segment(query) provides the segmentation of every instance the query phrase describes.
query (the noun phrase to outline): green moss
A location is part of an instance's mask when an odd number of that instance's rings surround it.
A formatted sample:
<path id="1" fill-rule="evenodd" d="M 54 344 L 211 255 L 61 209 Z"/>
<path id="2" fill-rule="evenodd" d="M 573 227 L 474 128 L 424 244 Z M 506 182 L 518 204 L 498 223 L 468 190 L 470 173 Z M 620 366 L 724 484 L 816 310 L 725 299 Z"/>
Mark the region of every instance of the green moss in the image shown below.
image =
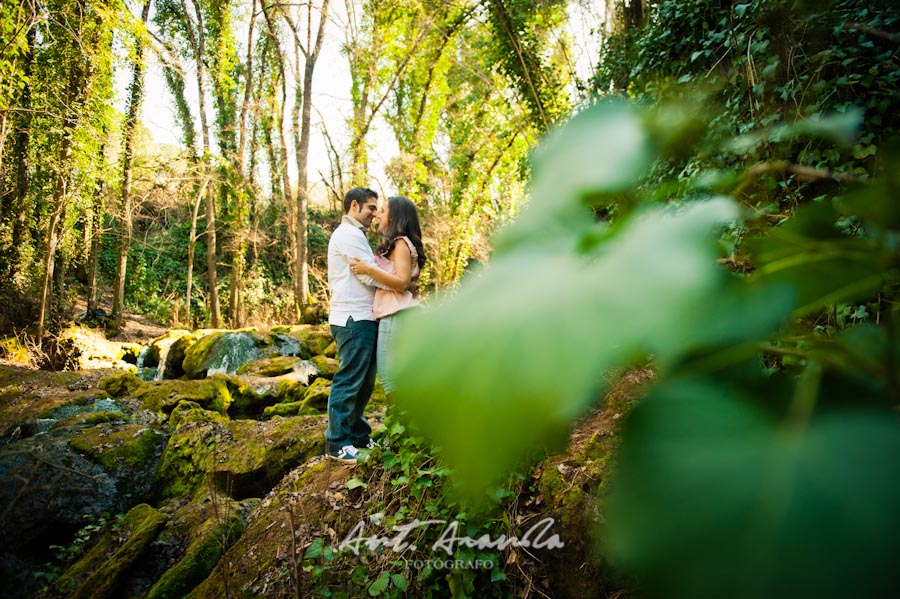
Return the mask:
<path id="1" fill-rule="evenodd" d="M 235 331 L 217 331 L 199 339 L 186 349 L 182 367 L 188 377 L 199 378 L 205 376 L 209 369 L 217 360 L 226 358 L 241 361 L 258 358 L 260 354 L 259 348 L 265 346 L 266 338 L 253 330 L 246 329 Z"/>
<path id="2" fill-rule="evenodd" d="M 280 382 L 276 394 L 277 399 L 283 403 L 298 402 L 303 400 L 306 392 L 307 386 L 300 382 L 295 380 L 285 380 Z"/>
<path id="3" fill-rule="evenodd" d="M 170 345 L 165 357 L 165 362 L 158 367 L 163 369 L 168 378 L 178 378 L 184 375 L 185 371 L 183 364 L 187 350 L 199 339 L 210 334 L 210 330 L 200 330 L 188 333 L 180 331 L 173 331 L 173 336 L 177 337 Z"/>
<path id="4" fill-rule="evenodd" d="M 70 568 L 60 579 L 56 585 L 61 589 L 77 589 L 70 595 L 70 599 L 101 599 L 119 596 L 117 589 L 129 567 L 140 558 L 167 520 L 166 516 L 146 504 L 140 504 L 129 511 L 117 528 L 107 532 L 93 548 Z"/>
<path id="5" fill-rule="evenodd" d="M 12 363 L 25 365 L 30 364 L 31 358 L 27 347 L 16 337 L 11 337 L 0 340 L 0 357 Z"/>
<path id="6" fill-rule="evenodd" d="M 155 490 L 160 499 L 179 496 L 192 497 L 205 486 L 208 477 L 219 492 L 236 498 L 261 497 L 291 468 L 322 451 L 324 423 L 322 417 L 312 418 L 276 418 L 270 421 L 235 420 L 222 423 L 188 422 L 179 426 L 169 439 L 156 472 Z"/>
<path id="7" fill-rule="evenodd" d="M 205 474 L 211 467 L 210 460 L 214 453 L 215 443 L 214 431 L 222 431 L 221 425 L 204 422 L 190 422 L 182 424 L 170 437 L 162 455 L 156 474 L 155 487 L 160 498 L 179 497 L 192 497 L 202 484 Z"/>
<path id="8" fill-rule="evenodd" d="M 339 366 L 338 360 L 322 355 L 316 355 L 309 360 L 315 365 L 318 370 L 320 377 L 331 379 L 338 370 Z"/>
<path id="9" fill-rule="evenodd" d="M 138 424 L 116 425 L 103 423 L 83 430 L 71 438 L 70 447 L 112 472 L 121 466 L 136 466 L 145 464 L 153 460 L 161 443 L 161 437 L 152 430 Z"/>
<path id="10" fill-rule="evenodd" d="M 224 422 L 228 420 L 228 417 L 223 415 L 218 412 L 204 409 L 198 403 L 187 400 L 181 400 L 169 416 L 169 424 L 176 429 L 184 423 L 189 422 Z"/>
<path id="11" fill-rule="evenodd" d="M 376 384 L 370 399 L 369 406 L 382 406 L 387 405 L 387 397 L 382 386 L 376 378 Z"/>
<path id="12" fill-rule="evenodd" d="M 242 375 L 250 375 L 266 377 L 274 377 L 283 375 L 294 371 L 294 366 L 303 360 L 299 357 L 285 356 L 274 357 L 248 361 L 238 369 L 237 374 Z"/>
<path id="13" fill-rule="evenodd" d="M 210 351 L 217 342 L 228 333 L 224 331 L 218 331 L 199 338 L 186 349 L 183 362 L 183 369 L 190 377 L 200 372 L 202 364 L 207 358 Z"/>
<path id="14" fill-rule="evenodd" d="M 168 569 L 147 594 L 146 599 L 179 599 L 183 597 L 209 576 L 223 554 L 243 532 L 244 524 L 241 512 L 236 510 L 228 510 L 228 520 L 214 527 L 205 526 L 190 542 L 183 557 L 172 567 Z"/>
<path id="15" fill-rule="evenodd" d="M 123 372 L 110 375 L 100 380 L 99 387 L 112 397 L 121 397 L 130 395 L 143 383 L 132 371 L 125 371 Z"/>
<path id="16" fill-rule="evenodd" d="M 286 417 L 298 415 L 300 409 L 305 406 L 303 401 L 295 401 L 293 402 L 281 403 L 266 407 L 263 412 L 263 417 L 270 418 L 276 416 L 281 416 Z"/>
<path id="17" fill-rule="evenodd" d="M 227 383 L 227 380 L 221 377 L 212 377 L 208 380 L 214 385 L 216 391 L 216 395 L 210 407 L 212 410 L 224 415 L 235 400 L 234 399 Z"/>
<path id="18" fill-rule="evenodd" d="M 319 328 L 319 329 L 309 334 L 304 340 L 307 344 L 312 355 L 324 355 L 334 340 L 330 333 L 324 328 Z"/>
<path id="19" fill-rule="evenodd" d="M 148 410 L 166 413 L 171 412 L 180 401 L 185 400 L 192 401 L 207 409 L 212 408 L 217 402 L 222 403 L 224 399 L 220 397 L 221 384 L 214 380 L 203 379 L 194 381 L 176 380 L 167 380 L 143 382 L 131 395 L 135 398 L 141 400 L 143 407 Z"/>
<path id="20" fill-rule="evenodd" d="M 328 379 L 320 378 L 316 378 L 313 382 L 305 391 L 303 399 L 303 409 L 308 412 L 311 408 L 323 412 L 327 407 L 328 400 L 330 393 L 331 383 Z"/>
<path id="21" fill-rule="evenodd" d="M 333 343 L 333 338 L 327 325 L 313 325 L 305 324 L 286 327 L 276 327 L 272 329 L 272 333 L 280 333 L 287 334 L 303 342 L 306 346 L 311 356 L 325 354 L 327 349 Z"/>
<path id="22" fill-rule="evenodd" d="M 232 400 L 229 411 L 234 418 L 256 418 L 261 415 L 265 407 L 269 406 L 277 401 L 277 392 L 273 392 L 274 382 L 272 386 L 262 385 L 253 386 L 244 379 L 237 375 L 215 374 L 211 379 L 224 381 L 231 396 Z"/>

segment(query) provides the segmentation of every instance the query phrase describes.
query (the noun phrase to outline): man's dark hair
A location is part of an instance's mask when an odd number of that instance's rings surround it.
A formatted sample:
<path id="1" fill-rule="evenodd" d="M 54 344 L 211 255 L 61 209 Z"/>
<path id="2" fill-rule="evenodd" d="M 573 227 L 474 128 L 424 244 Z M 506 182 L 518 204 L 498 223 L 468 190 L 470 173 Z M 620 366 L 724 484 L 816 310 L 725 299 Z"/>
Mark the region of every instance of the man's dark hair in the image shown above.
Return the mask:
<path id="1" fill-rule="evenodd" d="M 361 208 L 369 198 L 377 200 L 378 196 L 377 192 L 368 188 L 357 187 L 349 190 L 345 195 L 343 201 L 343 205 L 345 213 L 349 212 L 352 202 L 356 202 Z"/>

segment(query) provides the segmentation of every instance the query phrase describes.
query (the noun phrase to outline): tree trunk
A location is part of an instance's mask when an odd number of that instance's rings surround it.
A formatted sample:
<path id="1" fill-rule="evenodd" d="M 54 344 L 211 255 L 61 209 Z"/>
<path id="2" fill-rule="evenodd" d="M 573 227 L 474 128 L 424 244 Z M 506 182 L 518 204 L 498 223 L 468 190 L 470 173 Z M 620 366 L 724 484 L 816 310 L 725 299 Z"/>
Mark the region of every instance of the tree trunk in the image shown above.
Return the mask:
<path id="1" fill-rule="evenodd" d="M 135 57 L 132 66 L 132 81 L 130 86 L 127 112 L 123 128 L 123 167 L 121 215 L 119 225 L 119 239 L 117 269 L 112 308 L 113 329 L 117 331 L 121 330 L 124 322 L 124 304 L 125 284 L 127 273 L 127 260 L 132 240 L 133 228 L 133 207 L 132 194 L 134 141 L 137 122 L 144 93 L 144 40 L 142 31 L 135 39 Z M 141 15 L 142 29 L 146 27 L 151 4 L 150 0 L 145 1 Z"/>
<path id="2" fill-rule="evenodd" d="M 105 186 L 101 181 L 97 186 L 90 214 L 90 227 L 86 227 L 90 232 L 89 248 L 88 253 L 87 310 L 89 314 L 98 308 L 98 267 L 102 229 L 103 198 L 105 191 Z M 105 145 L 101 145 L 100 151 L 101 157 L 104 153 Z"/>
<path id="3" fill-rule="evenodd" d="M 58 243 L 59 225 L 67 202 L 69 167 L 71 160 L 71 136 L 74 129 L 73 118 L 69 118 L 64 130 L 60 146 L 58 170 L 56 177 L 53 201 L 54 207 L 47 226 L 46 241 L 46 254 L 44 258 L 41 298 L 37 327 L 37 340 L 43 339 L 45 322 L 52 302 L 52 283 L 54 279 L 55 256 Z M 80 77 L 77 68 L 72 70 L 70 77 L 70 90 L 78 85 L 77 81 Z"/>
<path id="4" fill-rule="evenodd" d="M 192 310 L 192 293 L 194 260 L 197 236 L 197 227 L 200 205 L 205 194 L 208 183 L 208 179 L 204 174 L 204 178 L 196 194 L 192 209 L 189 238 L 188 252 L 186 270 L 186 325 L 193 327 L 191 312 Z"/>
<path id="5" fill-rule="evenodd" d="M 46 240 L 40 303 L 37 327 L 37 337 L 40 342 L 44 335 L 46 321 L 53 301 L 53 286 L 55 262 L 55 256 L 59 240 L 59 229 L 68 202 L 70 191 L 69 186 L 72 168 L 72 137 L 78 127 L 89 75 L 80 57 L 73 61 L 69 68 L 68 81 L 65 94 L 65 113 L 63 117 L 61 138 L 55 176 L 53 198 L 53 207 L 46 231 Z M 78 14 L 85 15 L 85 8 L 82 1 Z"/>
<path id="6" fill-rule="evenodd" d="M 243 280 L 246 263 L 249 196 L 252 192 L 245 178 L 245 158 L 247 142 L 247 119 L 252 99 L 253 81 L 252 74 L 253 40 L 256 18 L 256 1 L 252 0 L 251 15 L 248 29 L 247 46 L 247 55 L 245 68 L 246 78 L 243 103 L 239 119 L 239 136 L 236 161 L 240 186 L 237 191 L 234 212 L 234 228 L 235 240 L 232 261 L 232 273 L 230 303 L 230 312 L 233 326 L 240 327 L 244 325 Z"/>
<path id="7" fill-rule="evenodd" d="M 198 0 L 192 0 L 196 21 L 196 29 L 191 23 L 186 0 L 182 0 L 182 5 L 187 21 L 187 28 L 195 60 L 203 150 L 201 161 L 203 165 L 203 177 L 208 180 L 210 173 L 210 137 L 206 106 L 206 91 L 204 59 L 205 55 L 205 35 L 202 12 Z M 215 199 L 212 194 L 205 192 L 205 209 L 207 220 L 207 262 L 208 306 L 212 328 L 221 327 L 221 314 L 217 287 L 216 258 L 216 212 Z"/>
<path id="8" fill-rule="evenodd" d="M 307 38 L 305 48 L 301 42 L 297 26 L 288 20 L 294 34 L 295 50 L 301 50 L 305 57 L 302 90 L 298 84 L 294 126 L 296 159 L 298 174 L 295 229 L 296 258 L 294 270 L 295 278 L 295 309 L 298 319 L 302 316 L 303 311 L 309 300 L 307 247 L 308 207 L 308 167 L 311 114 L 312 83 L 314 70 L 323 44 L 330 0 L 323 0 L 319 9 L 319 21 L 314 46 L 311 38 L 313 5 L 307 4 Z M 302 103 L 300 123 L 296 122 L 297 103 Z M 296 75 L 299 80 L 300 72 L 298 59 Z"/>

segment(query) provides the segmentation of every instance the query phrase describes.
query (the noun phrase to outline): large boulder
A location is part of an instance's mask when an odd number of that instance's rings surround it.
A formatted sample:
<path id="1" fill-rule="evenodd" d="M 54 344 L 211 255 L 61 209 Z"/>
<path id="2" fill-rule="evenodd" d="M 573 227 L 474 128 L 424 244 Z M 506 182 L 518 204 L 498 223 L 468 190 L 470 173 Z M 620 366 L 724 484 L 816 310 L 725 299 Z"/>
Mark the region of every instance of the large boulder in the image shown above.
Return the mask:
<path id="1" fill-rule="evenodd" d="M 227 497 L 212 495 L 187 503 L 180 501 L 160 508 L 162 512 L 171 514 L 165 527 L 157 537 L 142 563 L 142 567 L 132 573 L 130 588 L 134 596 L 140 596 L 146 599 L 170 599 L 185 596 L 208 576 L 222 555 L 240 536 L 244 529 L 247 512 L 259 502 L 255 499 L 239 502 Z"/>
<path id="2" fill-rule="evenodd" d="M 244 420 L 221 422 L 202 422 L 188 421 L 180 423 L 169 439 L 156 474 L 156 489 L 158 498 L 191 497 L 211 486 L 217 493 L 240 500 L 249 497 L 262 497 L 291 469 L 313 456 L 324 452 L 325 417 L 311 417 L 277 418 L 263 422 Z"/>
<path id="3" fill-rule="evenodd" d="M 225 596 L 229 588 L 238 596 L 259 597 L 278 592 L 278 596 L 294 596 L 309 584 L 308 575 L 297 565 L 305 550 L 314 540 L 326 537 L 337 543 L 365 514 L 366 507 L 363 489 L 348 490 L 345 483 L 351 475 L 352 467 L 327 460 L 319 456 L 291 471 L 250 514 L 244 534 L 225 554 L 211 574 L 188 595 L 188 599 L 218 599 Z M 296 575 L 303 576 L 307 580 L 293 580 Z"/>
<path id="4" fill-rule="evenodd" d="M 218 373 L 234 374 L 248 361 L 259 359 L 263 354 L 263 349 L 268 345 L 266 337 L 254 331 L 218 331 L 200 338 L 186 348 L 182 365 L 185 375 L 191 378 L 203 378 L 209 374 Z"/>
<path id="5" fill-rule="evenodd" d="M 168 414 L 182 401 L 186 400 L 195 402 L 204 408 L 216 411 L 224 414 L 234 399 L 226 379 L 218 377 L 208 379 L 195 381 L 177 380 L 161 380 L 144 382 L 132 392 L 131 397 L 140 401 L 145 409 L 161 413 Z"/>
<path id="6" fill-rule="evenodd" d="M 154 414 L 140 410 L 137 404 L 103 398 L 77 404 L 62 405 L 44 413 L 32 423 L 16 429 L 29 435 L 20 438 L 6 437 L 0 460 L 0 503 L 4 508 L 0 513 L 0 536 L 5 540 L 0 552 L 8 551 L 22 558 L 39 557 L 49 545 L 67 543 L 77 530 L 107 514 L 122 512 L 135 503 L 149 498 L 150 483 L 165 442 L 160 419 Z M 4 567 L 12 562 L 0 557 Z"/>

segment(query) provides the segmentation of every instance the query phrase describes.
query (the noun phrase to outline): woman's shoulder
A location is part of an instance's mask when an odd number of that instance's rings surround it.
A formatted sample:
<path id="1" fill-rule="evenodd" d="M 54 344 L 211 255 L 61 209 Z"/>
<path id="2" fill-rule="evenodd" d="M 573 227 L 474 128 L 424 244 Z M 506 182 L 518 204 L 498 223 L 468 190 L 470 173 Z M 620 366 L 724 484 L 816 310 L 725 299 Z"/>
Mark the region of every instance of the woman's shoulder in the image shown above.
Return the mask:
<path id="1" fill-rule="evenodd" d="M 412 241 L 406 235 L 401 235 L 394 239 L 392 246 L 392 250 L 405 245 L 408 249 L 411 255 L 415 257 L 417 254 L 415 247 Z M 401 240 L 405 242 L 403 245 L 399 243 Z"/>

